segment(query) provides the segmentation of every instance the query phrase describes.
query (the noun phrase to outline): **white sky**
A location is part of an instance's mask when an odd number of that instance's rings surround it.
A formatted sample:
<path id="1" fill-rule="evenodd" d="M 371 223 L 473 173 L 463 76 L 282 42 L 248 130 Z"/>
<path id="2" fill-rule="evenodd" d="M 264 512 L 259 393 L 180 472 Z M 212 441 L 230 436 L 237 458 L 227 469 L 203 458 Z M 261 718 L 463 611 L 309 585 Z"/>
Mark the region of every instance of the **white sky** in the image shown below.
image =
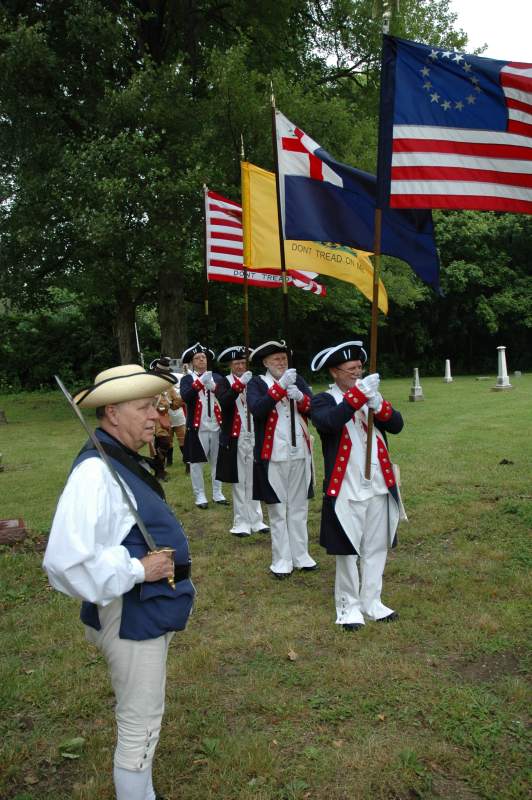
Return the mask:
<path id="1" fill-rule="evenodd" d="M 458 15 L 457 26 L 465 30 L 469 37 L 470 51 L 484 44 L 489 45 L 481 55 L 502 60 L 522 61 L 532 63 L 532 0 L 476 0 L 451 0 L 451 6 Z"/>

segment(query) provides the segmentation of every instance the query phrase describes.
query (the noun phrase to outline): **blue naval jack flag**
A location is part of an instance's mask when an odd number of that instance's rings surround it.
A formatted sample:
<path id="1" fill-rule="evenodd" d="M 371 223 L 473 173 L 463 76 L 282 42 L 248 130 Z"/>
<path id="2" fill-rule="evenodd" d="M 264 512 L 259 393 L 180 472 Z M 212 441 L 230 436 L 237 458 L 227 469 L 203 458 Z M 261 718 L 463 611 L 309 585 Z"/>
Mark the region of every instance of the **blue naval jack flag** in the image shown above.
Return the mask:
<path id="1" fill-rule="evenodd" d="M 285 239 L 309 240 L 338 243 L 369 252 L 374 252 L 374 236 L 377 181 L 375 176 L 339 162 L 284 116 L 280 111 L 276 110 L 276 127 L 283 234 Z M 382 214 L 381 253 L 404 260 L 424 282 L 439 290 L 439 259 L 435 242 L 431 211 L 396 211 L 385 207 Z"/>

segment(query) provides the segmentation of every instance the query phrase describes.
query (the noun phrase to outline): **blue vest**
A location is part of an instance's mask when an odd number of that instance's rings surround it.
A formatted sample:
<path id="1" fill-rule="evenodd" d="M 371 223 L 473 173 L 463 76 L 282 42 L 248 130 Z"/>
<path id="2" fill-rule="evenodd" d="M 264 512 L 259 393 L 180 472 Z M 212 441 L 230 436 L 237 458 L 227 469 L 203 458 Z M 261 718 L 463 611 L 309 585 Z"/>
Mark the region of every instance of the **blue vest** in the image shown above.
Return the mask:
<path id="1" fill-rule="evenodd" d="M 123 604 L 119 637 L 125 639 L 142 640 L 156 638 L 168 632 L 185 629 L 192 608 L 195 592 L 192 582 L 189 578 L 176 582 L 175 589 L 171 588 L 166 579 L 154 582 L 139 583 L 122 596 Z M 135 498 L 139 515 L 159 547 L 172 547 L 175 551 L 174 561 L 178 565 L 185 565 L 189 560 L 188 541 L 180 524 L 167 504 L 145 481 L 112 457 L 111 462 L 121 478 L 127 483 Z M 131 556 L 140 559 L 147 554 L 148 548 L 136 523 L 122 542 Z M 97 605 L 83 601 L 80 615 L 83 623 L 97 629 L 101 629 Z M 96 450 L 90 449 L 81 452 L 74 462 L 73 468 L 86 459 L 98 456 Z M 98 428 L 97 435 L 100 440 L 116 446 L 117 442 Z"/>

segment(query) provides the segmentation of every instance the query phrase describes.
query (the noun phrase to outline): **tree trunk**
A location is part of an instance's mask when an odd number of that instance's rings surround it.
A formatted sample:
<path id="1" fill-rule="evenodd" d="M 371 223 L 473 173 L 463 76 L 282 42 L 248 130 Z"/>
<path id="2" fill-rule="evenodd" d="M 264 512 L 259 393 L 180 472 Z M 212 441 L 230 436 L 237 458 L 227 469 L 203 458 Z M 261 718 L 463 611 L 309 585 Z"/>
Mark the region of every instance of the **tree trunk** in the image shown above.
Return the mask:
<path id="1" fill-rule="evenodd" d="M 139 363 L 139 356 L 137 351 L 134 326 L 135 324 L 135 314 L 136 306 L 129 294 L 125 292 L 120 292 L 117 296 L 116 315 L 114 327 L 119 349 L 121 363 L 126 364 Z"/>
<path id="2" fill-rule="evenodd" d="M 161 332 L 161 354 L 170 357 L 179 357 L 187 346 L 187 325 L 183 278 L 183 272 L 179 268 L 161 267 L 158 278 L 158 303 L 159 321 Z"/>

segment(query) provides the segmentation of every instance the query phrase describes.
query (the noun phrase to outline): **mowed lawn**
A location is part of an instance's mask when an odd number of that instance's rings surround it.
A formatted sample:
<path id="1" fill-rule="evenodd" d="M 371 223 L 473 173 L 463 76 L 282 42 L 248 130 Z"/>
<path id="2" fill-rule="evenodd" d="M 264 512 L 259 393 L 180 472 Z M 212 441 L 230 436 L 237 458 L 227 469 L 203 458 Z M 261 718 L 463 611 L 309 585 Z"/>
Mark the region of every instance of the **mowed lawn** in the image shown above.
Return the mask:
<path id="1" fill-rule="evenodd" d="M 167 710 L 154 768 L 157 790 L 170 800 L 402 800 L 429 798 L 505 800 L 530 797 L 527 649 L 530 615 L 527 603 L 532 521 L 532 376 L 515 378 L 513 391 L 490 392 L 495 380 L 479 381 L 472 375 L 445 385 L 441 379 L 422 379 L 425 402 L 408 403 L 410 380 L 384 380 L 382 390 L 406 418 L 404 432 L 390 441 L 393 457 L 401 466 L 404 499 L 410 521 L 400 526 L 398 547 L 390 556 L 385 575 L 383 601 L 400 612 L 400 621 L 392 625 L 369 624 L 354 635 L 334 626 L 334 560 L 318 547 L 320 491 L 310 505 L 309 530 L 312 554 L 320 561 L 320 570 L 277 583 L 269 576 L 270 538 L 260 534 L 243 541 L 230 535 L 231 508 L 195 509 L 181 462 L 172 467 L 166 492 L 190 539 L 198 601 L 187 631 L 175 635 L 169 655 Z M 0 426 L 0 450 L 6 470 L 0 474 L 0 518 L 24 517 L 32 538 L 22 545 L 0 548 L 1 610 L 0 798 L 23 800 L 112 800 L 113 697 L 102 658 L 85 643 L 77 603 L 50 589 L 40 565 L 55 502 L 84 434 L 59 393 L 0 396 L 9 424 Z M 321 449 L 315 441 L 316 486 L 321 487 Z"/>

